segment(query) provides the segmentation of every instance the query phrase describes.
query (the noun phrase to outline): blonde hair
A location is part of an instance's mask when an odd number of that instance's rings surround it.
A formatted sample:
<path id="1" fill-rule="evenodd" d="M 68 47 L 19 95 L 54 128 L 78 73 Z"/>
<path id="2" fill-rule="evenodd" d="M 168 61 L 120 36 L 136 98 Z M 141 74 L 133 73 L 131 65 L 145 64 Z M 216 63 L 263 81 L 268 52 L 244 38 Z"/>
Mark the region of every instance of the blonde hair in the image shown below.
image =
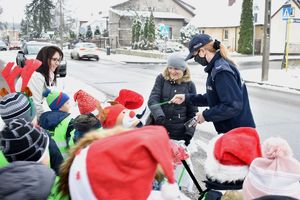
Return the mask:
<path id="1" fill-rule="evenodd" d="M 191 73 L 189 67 L 187 66 L 185 71 L 183 71 L 183 77 L 177 80 L 176 81 L 177 84 L 181 84 L 183 82 L 187 82 L 191 80 Z M 171 80 L 170 74 L 168 69 L 168 65 L 167 68 L 166 66 L 163 72 L 163 76 L 165 80 Z"/>
<path id="2" fill-rule="evenodd" d="M 227 61 L 234 65 L 236 65 L 236 63 L 230 58 L 229 57 L 227 48 L 222 44 L 220 44 L 220 50 L 219 48 L 221 56 Z M 208 51 L 214 53 L 218 52 L 217 51 L 213 46 L 214 46 L 214 42 L 216 41 L 212 41 L 202 47 L 203 48 Z"/>
<path id="3" fill-rule="evenodd" d="M 239 191 L 233 190 L 229 190 L 225 192 L 225 193 L 221 198 L 221 200 L 243 200 L 243 197 L 241 192 Z"/>
<path id="4" fill-rule="evenodd" d="M 119 126 L 115 128 L 111 129 L 104 130 L 98 131 L 93 131 L 84 135 L 84 137 L 80 139 L 76 145 L 72 148 L 71 148 L 69 152 L 70 152 L 69 157 L 64 161 L 60 167 L 60 169 L 59 173 L 60 179 L 58 183 L 58 190 L 62 192 L 63 195 L 68 196 L 69 196 L 69 182 L 68 184 L 69 172 L 71 167 L 74 159 L 78 151 L 86 147 L 96 140 L 104 139 L 105 138 L 112 135 L 118 134 L 127 130 Z"/>

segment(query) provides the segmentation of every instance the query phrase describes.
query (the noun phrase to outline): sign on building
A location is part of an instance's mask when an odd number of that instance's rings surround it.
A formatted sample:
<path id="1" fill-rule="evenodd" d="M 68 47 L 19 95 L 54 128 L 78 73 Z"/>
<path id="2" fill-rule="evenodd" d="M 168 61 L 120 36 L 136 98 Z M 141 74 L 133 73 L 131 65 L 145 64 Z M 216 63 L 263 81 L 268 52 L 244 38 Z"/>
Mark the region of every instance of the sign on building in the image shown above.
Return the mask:
<path id="1" fill-rule="evenodd" d="M 282 20 L 289 20 L 287 19 L 294 16 L 294 8 L 290 6 L 292 5 L 290 4 L 285 4 L 287 5 L 283 5 L 282 10 Z"/>
<path id="2" fill-rule="evenodd" d="M 160 33 L 163 37 L 168 38 L 170 34 L 170 27 L 169 26 L 164 24 L 160 24 L 159 28 L 160 32 Z"/>

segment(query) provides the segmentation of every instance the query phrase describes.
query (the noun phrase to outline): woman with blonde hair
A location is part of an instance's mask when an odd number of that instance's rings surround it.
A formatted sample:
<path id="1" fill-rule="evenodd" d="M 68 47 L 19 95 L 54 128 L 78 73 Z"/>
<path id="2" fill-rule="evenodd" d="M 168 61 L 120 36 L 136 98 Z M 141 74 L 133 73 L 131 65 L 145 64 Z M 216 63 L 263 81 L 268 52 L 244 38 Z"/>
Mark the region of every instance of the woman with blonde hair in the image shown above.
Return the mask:
<path id="1" fill-rule="evenodd" d="M 185 60 L 185 56 L 179 53 L 172 53 L 168 58 L 167 62 L 167 66 L 162 73 L 158 75 L 156 79 L 148 101 L 148 105 L 150 109 L 151 113 L 154 118 L 154 125 L 160 125 L 164 126 L 167 130 L 171 139 L 179 141 L 180 140 L 185 140 L 185 145 L 189 145 L 195 131 L 195 127 L 190 127 L 183 125 L 188 121 L 193 118 L 198 111 L 197 107 L 192 105 L 186 104 L 177 105 L 175 104 L 170 104 L 169 101 L 175 94 L 180 94 L 182 93 L 187 94 L 189 93 L 196 94 L 196 90 L 195 85 L 191 78 L 190 70 Z"/>
<path id="2" fill-rule="evenodd" d="M 205 66 L 204 70 L 208 75 L 206 83 L 206 94 L 177 94 L 172 98 L 171 102 L 178 104 L 185 102 L 196 106 L 205 107 L 210 107 L 202 112 L 197 113 L 197 122 L 200 124 L 206 121 L 213 122 L 215 128 L 218 133 L 225 133 L 235 128 L 242 127 L 251 127 L 255 128 L 255 124 L 250 107 L 247 89 L 234 62 L 228 58 L 227 48 L 217 40 L 213 40 L 208 34 L 199 34 L 193 37 L 189 45 L 189 50 L 190 52 L 186 59 L 187 60 L 194 58 L 195 62 L 199 63 L 200 65 Z"/>

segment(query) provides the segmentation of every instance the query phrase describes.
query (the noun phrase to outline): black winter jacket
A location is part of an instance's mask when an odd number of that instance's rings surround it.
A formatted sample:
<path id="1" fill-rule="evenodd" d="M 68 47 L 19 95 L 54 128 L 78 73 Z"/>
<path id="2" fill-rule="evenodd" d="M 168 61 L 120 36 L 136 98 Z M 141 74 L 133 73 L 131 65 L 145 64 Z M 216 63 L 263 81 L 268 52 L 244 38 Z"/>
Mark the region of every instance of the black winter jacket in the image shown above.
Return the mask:
<path id="1" fill-rule="evenodd" d="M 210 121 L 214 123 L 215 128 L 218 133 L 225 133 L 235 128 L 240 127 L 251 127 L 255 128 L 255 124 L 250 107 L 247 90 L 246 86 L 240 76 L 239 72 L 236 67 L 228 62 L 222 58 L 218 51 L 211 61 L 207 66 L 204 71 L 208 73 L 206 85 L 206 94 L 190 94 L 186 95 L 186 102 L 187 102 L 193 105 L 202 106 L 209 106 L 209 109 L 207 109 L 202 113 L 206 121 Z"/>
<path id="2" fill-rule="evenodd" d="M 183 77 L 180 81 L 181 83 L 176 82 L 171 80 L 167 77 L 166 73 L 158 75 L 148 101 L 148 105 L 151 113 L 156 121 L 160 117 L 165 117 L 164 126 L 167 130 L 171 139 L 178 140 L 185 140 L 185 143 L 188 145 L 195 132 L 195 128 L 193 127 L 186 129 L 184 123 L 193 118 L 198 111 L 197 107 L 192 105 L 188 105 L 184 103 L 180 105 L 172 104 L 166 104 L 159 106 L 151 106 L 163 102 L 168 101 L 173 98 L 174 94 L 186 94 L 191 93 L 196 94 L 196 90 L 195 85 L 190 79 L 189 70 Z M 153 123 L 156 124 L 156 122 Z"/>

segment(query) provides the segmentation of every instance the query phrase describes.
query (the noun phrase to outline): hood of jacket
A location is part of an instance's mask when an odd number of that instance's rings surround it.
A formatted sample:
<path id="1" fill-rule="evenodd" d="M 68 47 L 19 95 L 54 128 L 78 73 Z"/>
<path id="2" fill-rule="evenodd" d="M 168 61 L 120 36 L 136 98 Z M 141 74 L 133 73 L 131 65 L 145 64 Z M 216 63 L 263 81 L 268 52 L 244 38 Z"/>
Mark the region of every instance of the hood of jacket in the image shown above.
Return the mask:
<path id="1" fill-rule="evenodd" d="M 189 67 L 187 67 L 186 70 L 181 78 L 175 81 L 178 84 L 191 81 L 191 75 Z M 163 72 L 162 74 L 165 80 L 167 80 L 172 81 L 172 80 L 168 71 L 168 67 L 166 67 Z"/>
<path id="2" fill-rule="evenodd" d="M 39 123 L 41 127 L 45 129 L 50 131 L 54 131 L 54 130 L 60 122 L 64 120 L 64 119 L 70 115 L 71 114 L 66 112 L 60 111 L 49 111 L 45 112 L 40 116 Z"/>
<path id="3" fill-rule="evenodd" d="M 15 199 L 26 200 L 24 199 L 36 200 L 47 199 L 51 191 L 52 186 L 55 180 L 55 174 L 53 170 L 46 166 L 42 164 L 34 162 L 24 161 L 17 161 L 11 163 L 5 167 L 0 169 L 0 178 L 1 182 L 0 187 L 0 200 L 11 200 Z"/>

